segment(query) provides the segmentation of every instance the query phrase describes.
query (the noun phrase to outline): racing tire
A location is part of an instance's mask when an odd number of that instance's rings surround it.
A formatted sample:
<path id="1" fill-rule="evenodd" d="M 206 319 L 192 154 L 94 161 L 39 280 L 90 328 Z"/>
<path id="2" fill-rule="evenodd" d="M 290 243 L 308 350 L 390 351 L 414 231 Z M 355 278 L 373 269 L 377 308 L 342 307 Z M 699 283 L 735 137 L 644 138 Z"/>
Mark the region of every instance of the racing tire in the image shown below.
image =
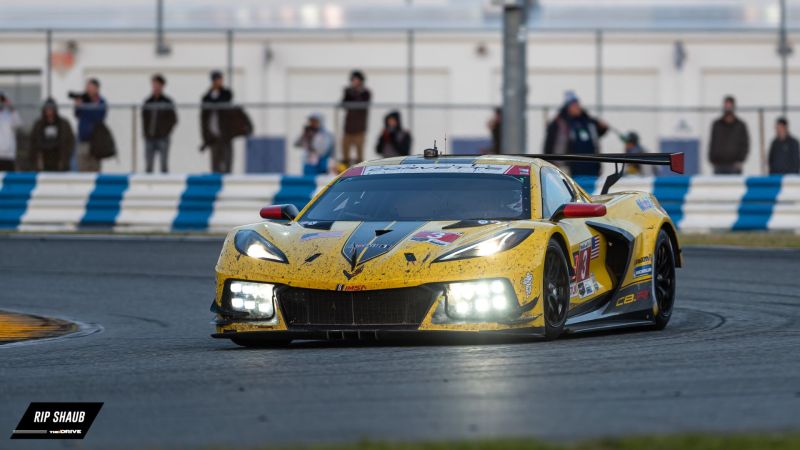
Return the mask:
<path id="1" fill-rule="evenodd" d="M 652 291 L 655 304 L 658 310 L 654 318 L 656 330 L 663 330 L 670 320 L 674 304 L 676 288 L 676 272 L 675 255 L 671 241 L 667 233 L 663 229 L 659 231 L 653 253 L 652 270 Z"/>
<path id="2" fill-rule="evenodd" d="M 288 346 L 291 342 L 291 340 L 284 339 L 280 340 L 274 340 L 250 338 L 239 337 L 237 338 L 229 338 L 232 342 L 240 346 L 250 348 L 282 348 Z"/>
<path id="3" fill-rule="evenodd" d="M 543 311 L 545 326 L 545 340 L 553 340 L 557 338 L 563 333 L 568 313 L 570 296 L 570 280 L 567 259 L 561 246 L 557 242 L 550 240 L 545 254 L 542 287 Z"/>

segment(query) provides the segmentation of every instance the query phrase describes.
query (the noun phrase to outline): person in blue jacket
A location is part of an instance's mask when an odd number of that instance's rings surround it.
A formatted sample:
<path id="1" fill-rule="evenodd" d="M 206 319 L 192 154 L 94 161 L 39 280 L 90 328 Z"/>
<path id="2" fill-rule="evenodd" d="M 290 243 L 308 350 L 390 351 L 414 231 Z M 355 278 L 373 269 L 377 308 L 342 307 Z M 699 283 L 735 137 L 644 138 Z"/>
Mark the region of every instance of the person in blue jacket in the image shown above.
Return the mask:
<path id="1" fill-rule="evenodd" d="M 577 96 L 571 91 L 566 91 L 564 103 L 556 118 L 551 121 L 547 128 L 544 149 L 544 153 L 549 154 L 574 155 L 591 155 L 600 153 L 600 138 L 605 135 L 609 128 L 605 122 L 591 116 L 583 109 Z M 568 164 L 572 176 L 590 176 L 597 177 L 600 173 L 600 167 L 599 163 L 572 162 Z"/>
<path id="2" fill-rule="evenodd" d="M 78 121 L 77 169 L 82 172 L 100 172 L 100 160 L 92 155 L 90 143 L 96 125 L 104 121 L 107 114 L 106 100 L 100 95 L 100 84 L 97 79 L 92 78 L 87 81 L 84 93 L 78 94 L 70 94 L 75 103 L 75 115 Z"/>

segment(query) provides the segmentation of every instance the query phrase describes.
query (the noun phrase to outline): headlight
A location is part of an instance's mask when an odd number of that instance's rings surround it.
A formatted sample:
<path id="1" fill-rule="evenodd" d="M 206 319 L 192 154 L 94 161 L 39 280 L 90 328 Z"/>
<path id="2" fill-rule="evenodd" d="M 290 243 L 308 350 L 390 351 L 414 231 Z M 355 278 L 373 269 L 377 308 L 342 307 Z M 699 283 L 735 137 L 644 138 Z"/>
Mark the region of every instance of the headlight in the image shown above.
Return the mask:
<path id="1" fill-rule="evenodd" d="M 457 320 L 484 321 L 501 318 L 506 318 L 518 309 L 518 303 L 512 287 L 506 279 L 493 279 L 468 282 L 447 283 L 446 288 L 446 312 L 449 317 Z"/>
<path id="2" fill-rule="evenodd" d="M 256 232 L 251 230 L 241 230 L 236 233 L 234 240 L 235 248 L 241 253 L 253 258 L 274 261 L 284 263 L 289 263 L 285 254 L 273 244 L 268 241 Z"/>
<path id="3" fill-rule="evenodd" d="M 265 283 L 258 283 L 239 281 L 231 281 L 229 285 L 229 293 L 230 309 L 246 313 L 253 318 L 260 318 L 267 319 L 271 318 L 275 315 L 274 300 L 274 285 Z"/>
<path id="4" fill-rule="evenodd" d="M 478 257 L 490 256 L 510 249 L 516 246 L 528 237 L 534 231 L 531 229 L 510 229 L 502 232 L 486 240 L 456 249 L 437 258 L 434 262 L 440 262 L 457 260 Z"/>

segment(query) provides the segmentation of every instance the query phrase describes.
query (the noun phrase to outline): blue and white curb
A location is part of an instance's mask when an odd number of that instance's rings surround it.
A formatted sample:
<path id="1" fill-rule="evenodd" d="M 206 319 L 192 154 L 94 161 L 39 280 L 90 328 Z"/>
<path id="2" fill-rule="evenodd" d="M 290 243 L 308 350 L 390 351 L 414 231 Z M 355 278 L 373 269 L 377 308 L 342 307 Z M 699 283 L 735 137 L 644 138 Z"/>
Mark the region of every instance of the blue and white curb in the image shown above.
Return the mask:
<path id="1" fill-rule="evenodd" d="M 257 211 L 266 204 L 289 203 L 301 208 L 332 178 L 270 175 L 176 175 L 52 173 L 0 173 L 0 229 L 31 231 L 63 230 L 170 231 L 181 232 L 208 231 L 223 232 L 235 226 L 261 221 Z M 625 177 L 612 188 L 611 192 L 634 190 L 653 193 L 680 229 L 694 231 L 731 230 L 787 230 L 800 232 L 800 175 L 759 177 L 713 176 L 679 177 Z M 597 196 L 602 188 L 602 179 L 582 178 L 577 180 L 586 191 Z"/>

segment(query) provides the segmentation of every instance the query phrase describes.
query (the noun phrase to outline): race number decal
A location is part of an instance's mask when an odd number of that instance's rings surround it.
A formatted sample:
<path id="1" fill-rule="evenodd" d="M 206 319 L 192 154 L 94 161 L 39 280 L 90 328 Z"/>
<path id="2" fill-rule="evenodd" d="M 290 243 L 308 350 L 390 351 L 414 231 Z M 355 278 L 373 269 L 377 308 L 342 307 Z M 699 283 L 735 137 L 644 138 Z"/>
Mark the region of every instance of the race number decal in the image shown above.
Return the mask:
<path id="1" fill-rule="evenodd" d="M 450 232 L 422 231 L 415 234 L 411 239 L 412 241 L 429 243 L 442 246 L 447 245 L 453 242 L 457 239 L 462 236 L 462 233 Z"/>
<path id="2" fill-rule="evenodd" d="M 590 274 L 590 266 L 592 243 L 591 239 L 581 243 L 579 251 L 574 253 L 575 267 L 575 281 L 580 282 L 589 278 Z"/>

